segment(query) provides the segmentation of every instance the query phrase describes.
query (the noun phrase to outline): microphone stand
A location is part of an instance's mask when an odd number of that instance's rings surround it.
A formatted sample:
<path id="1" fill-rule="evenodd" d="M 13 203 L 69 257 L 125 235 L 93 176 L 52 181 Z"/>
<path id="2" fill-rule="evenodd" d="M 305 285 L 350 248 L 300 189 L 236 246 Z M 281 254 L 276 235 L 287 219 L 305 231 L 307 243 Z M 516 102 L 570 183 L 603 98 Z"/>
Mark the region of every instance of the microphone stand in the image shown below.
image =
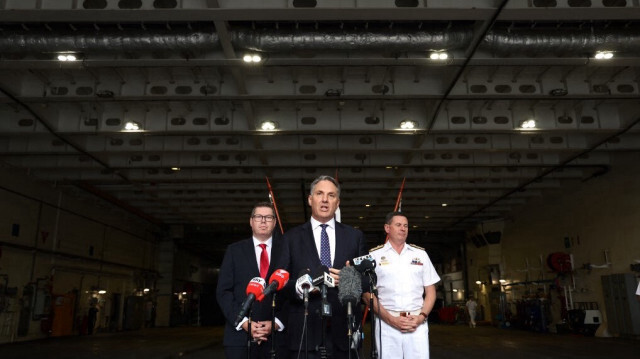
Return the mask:
<path id="1" fill-rule="evenodd" d="M 270 337 L 271 344 L 270 359 L 276 359 L 275 338 L 276 333 L 275 328 L 276 323 L 275 320 L 276 296 L 276 295 L 275 291 L 272 296 L 272 305 L 271 310 L 272 308 L 271 331 L 271 339 Z"/>
<path id="2" fill-rule="evenodd" d="M 253 339 L 251 331 L 252 325 L 252 318 L 251 320 L 252 314 L 252 310 L 250 307 L 248 315 L 248 322 L 247 341 L 247 359 L 251 359 L 251 344 L 253 340 Z"/>
<path id="3" fill-rule="evenodd" d="M 348 333 L 347 335 L 348 339 L 348 358 L 350 359 L 352 350 L 351 347 L 353 343 L 353 316 L 352 305 L 351 301 L 348 301 L 347 306 Z"/>
<path id="4" fill-rule="evenodd" d="M 309 328 L 308 321 L 308 301 L 309 291 L 306 287 L 304 290 L 305 291 L 304 296 L 305 296 L 304 303 L 304 317 L 305 315 L 304 322 L 306 323 L 306 327 L 304 329 L 304 333 L 305 337 L 304 342 L 305 340 L 305 359 L 308 359 L 308 326 Z"/>
<path id="5" fill-rule="evenodd" d="M 371 335 L 372 339 L 371 340 L 371 359 L 377 359 L 378 357 L 377 347 L 375 342 L 376 338 L 375 331 L 375 319 L 373 315 L 370 319 Z M 369 307 L 373 314 L 373 296 L 376 295 L 377 297 L 376 278 L 372 275 L 371 270 L 367 272 L 369 278 L 370 288 Z"/>
<path id="6" fill-rule="evenodd" d="M 331 308 L 327 300 L 327 287 L 325 284 L 321 284 L 321 342 L 321 346 L 318 348 L 320 352 L 321 359 L 328 359 L 326 348 L 326 334 L 325 321 L 325 317 L 331 317 Z"/>

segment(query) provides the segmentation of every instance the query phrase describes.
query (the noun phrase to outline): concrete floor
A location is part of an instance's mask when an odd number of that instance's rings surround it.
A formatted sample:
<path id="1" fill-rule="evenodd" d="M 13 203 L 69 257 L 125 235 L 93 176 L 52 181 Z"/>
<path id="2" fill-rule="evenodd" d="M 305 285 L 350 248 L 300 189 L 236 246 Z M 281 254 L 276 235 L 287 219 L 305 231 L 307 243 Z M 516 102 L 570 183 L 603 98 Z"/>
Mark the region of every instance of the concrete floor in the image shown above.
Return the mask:
<path id="1" fill-rule="evenodd" d="M 604 358 L 613 357 L 617 359 L 632 358 L 640 358 L 640 339 L 604 338 L 587 337 L 572 335 L 542 334 L 517 330 L 506 330 L 487 326 L 471 329 L 462 325 L 430 324 L 431 358 L 465 359 L 482 358 L 500 359 L 559 358 L 574 359 Z M 61 359 L 65 358 L 126 359 L 130 358 L 159 359 L 172 358 L 201 359 L 224 358 L 222 347 L 222 327 L 181 327 L 179 328 L 153 328 L 130 332 L 112 333 L 102 333 L 91 336 L 76 336 L 0 345 L 0 358 L 42 358 Z M 369 353 L 370 342 L 366 338 L 360 358 L 370 358 Z"/>

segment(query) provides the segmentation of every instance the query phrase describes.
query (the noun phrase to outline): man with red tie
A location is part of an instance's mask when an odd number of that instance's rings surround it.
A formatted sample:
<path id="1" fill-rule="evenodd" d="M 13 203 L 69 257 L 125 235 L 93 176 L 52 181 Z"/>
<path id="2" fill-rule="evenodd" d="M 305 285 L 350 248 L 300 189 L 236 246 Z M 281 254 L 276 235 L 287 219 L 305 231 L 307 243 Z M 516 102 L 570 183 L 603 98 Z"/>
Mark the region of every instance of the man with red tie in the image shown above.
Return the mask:
<path id="1" fill-rule="evenodd" d="M 273 207 L 268 202 L 262 202 L 255 205 L 248 220 L 252 230 L 252 237 L 232 244 L 227 249 L 219 273 L 217 289 L 217 299 L 226 320 L 223 343 L 227 359 L 247 359 L 247 340 L 251 340 L 251 358 L 269 358 L 271 349 L 272 312 L 271 314 L 272 295 L 270 295 L 259 301 L 254 301 L 251 313 L 251 321 L 245 316 L 236 327 L 235 321 L 243 302 L 247 298 L 246 289 L 249 282 L 256 277 L 262 277 L 266 283 L 274 270 L 286 268 L 288 256 L 284 242 L 281 238 L 274 239 L 272 234 L 276 224 L 276 219 Z M 276 301 L 275 330 L 279 332 L 276 336 L 276 349 L 277 357 L 281 357 L 280 351 L 283 350 L 285 313 L 281 311 L 284 295 L 276 295 Z M 250 321 L 251 325 L 250 338 L 248 334 Z"/>

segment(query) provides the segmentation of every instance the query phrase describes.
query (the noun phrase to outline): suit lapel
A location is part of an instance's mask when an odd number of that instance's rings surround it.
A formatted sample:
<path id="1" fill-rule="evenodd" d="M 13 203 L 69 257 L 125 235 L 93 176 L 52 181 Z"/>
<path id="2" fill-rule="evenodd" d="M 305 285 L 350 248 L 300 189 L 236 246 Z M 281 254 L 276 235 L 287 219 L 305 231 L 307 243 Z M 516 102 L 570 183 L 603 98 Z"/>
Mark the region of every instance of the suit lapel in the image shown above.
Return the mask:
<path id="1" fill-rule="evenodd" d="M 304 245 L 307 247 L 304 253 L 314 253 L 309 259 L 311 263 L 309 270 L 313 270 L 321 265 L 320 259 L 318 254 L 318 250 L 316 246 L 312 228 L 310 222 L 306 222 L 304 230 L 305 234 L 304 239 Z"/>
<path id="2" fill-rule="evenodd" d="M 248 263 L 251 263 L 251 268 L 250 272 L 252 273 L 253 277 L 259 277 L 260 275 L 259 270 L 259 266 L 256 260 L 256 256 L 252 238 L 250 238 L 243 247 L 243 253 L 246 259 L 248 256 L 249 260 Z"/>
<path id="3" fill-rule="evenodd" d="M 342 268 L 347 259 L 344 258 L 346 252 L 347 254 L 346 242 L 344 239 L 345 234 L 344 229 L 340 224 L 340 223 L 336 221 L 335 236 L 335 241 L 336 245 L 335 252 L 335 256 L 333 266 L 335 268 Z"/>
<path id="4" fill-rule="evenodd" d="M 280 264 L 281 250 L 281 240 L 274 238 L 272 236 L 272 241 L 271 256 L 269 265 L 268 274 L 269 275 L 274 272 L 277 268 L 275 267 Z"/>

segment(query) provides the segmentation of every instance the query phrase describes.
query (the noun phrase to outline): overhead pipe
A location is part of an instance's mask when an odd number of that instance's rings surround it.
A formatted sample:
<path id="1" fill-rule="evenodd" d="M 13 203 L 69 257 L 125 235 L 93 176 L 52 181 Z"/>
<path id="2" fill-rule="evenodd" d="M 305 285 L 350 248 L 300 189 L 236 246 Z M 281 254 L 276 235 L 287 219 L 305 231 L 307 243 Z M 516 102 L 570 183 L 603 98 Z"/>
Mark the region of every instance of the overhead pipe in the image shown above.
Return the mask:
<path id="1" fill-rule="evenodd" d="M 390 52 L 454 50 L 466 50 L 473 40 L 474 30 L 473 25 L 455 24 L 448 28 L 441 28 L 412 30 L 405 28 L 359 30 L 318 30 L 266 29 L 236 28 L 229 31 L 232 45 L 238 50 L 247 50 L 269 53 L 287 53 L 295 51 L 385 51 Z M 26 31 L 6 30 L 0 38 L 0 52 L 8 54 L 44 53 L 62 51 L 100 52 L 185 51 L 214 51 L 220 49 L 219 38 L 214 29 L 155 29 L 147 26 L 147 29 L 102 29 L 90 32 L 31 30 Z M 586 27 L 579 29 L 559 29 L 555 26 L 520 29 L 503 26 L 489 30 L 479 44 L 480 49 L 495 53 L 525 53 L 590 52 L 601 49 L 626 52 L 640 52 L 640 26 L 611 26 L 606 28 Z"/>

